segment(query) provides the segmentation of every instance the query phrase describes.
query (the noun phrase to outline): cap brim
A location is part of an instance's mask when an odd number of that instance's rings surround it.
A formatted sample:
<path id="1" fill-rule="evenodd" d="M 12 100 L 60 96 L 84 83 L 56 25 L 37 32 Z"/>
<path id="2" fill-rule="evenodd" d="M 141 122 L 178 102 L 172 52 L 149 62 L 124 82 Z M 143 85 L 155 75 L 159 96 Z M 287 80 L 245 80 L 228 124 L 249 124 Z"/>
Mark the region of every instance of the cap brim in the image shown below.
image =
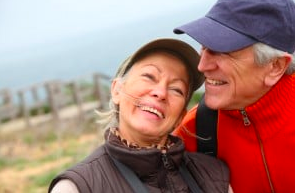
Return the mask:
<path id="1" fill-rule="evenodd" d="M 257 41 L 248 36 L 238 32 L 207 17 L 203 17 L 203 18 L 196 20 L 184 25 L 177 28 L 173 30 L 175 34 L 180 34 L 185 33 L 190 36 L 202 45 L 214 51 L 221 52 L 230 52 L 242 49 L 253 44 Z"/>
<path id="2" fill-rule="evenodd" d="M 199 62 L 200 57 L 196 50 L 188 44 L 182 41 L 174 39 L 166 38 L 160 38 L 162 39 L 157 39 L 148 43 L 144 45 L 135 52 L 129 59 L 129 64 L 127 67 L 127 69 L 132 66 L 133 60 L 139 56 L 141 54 L 153 49 L 166 49 L 174 52 L 178 54 L 187 61 L 188 66 L 189 64 L 189 69 L 193 70 L 194 72 L 193 80 L 194 84 L 194 90 L 198 89 L 203 83 L 204 81 L 204 77 L 202 73 L 197 70 L 197 66 Z"/>

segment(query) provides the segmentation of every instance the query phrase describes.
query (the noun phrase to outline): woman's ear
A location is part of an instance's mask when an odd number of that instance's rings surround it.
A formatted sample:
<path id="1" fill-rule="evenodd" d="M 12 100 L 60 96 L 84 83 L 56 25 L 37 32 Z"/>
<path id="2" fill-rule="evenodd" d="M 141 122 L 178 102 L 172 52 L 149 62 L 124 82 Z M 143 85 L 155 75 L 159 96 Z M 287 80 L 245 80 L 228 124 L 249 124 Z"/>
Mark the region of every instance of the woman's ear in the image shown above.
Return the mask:
<path id="1" fill-rule="evenodd" d="M 284 74 L 290 63 L 292 59 L 292 57 L 290 54 L 286 53 L 283 57 L 279 57 L 270 64 L 270 69 L 268 73 L 265 78 L 265 83 L 266 85 L 271 87 L 277 83 Z"/>
<path id="2" fill-rule="evenodd" d="M 119 102 L 119 98 L 120 92 L 119 92 L 121 88 L 121 83 L 119 79 L 117 78 L 113 80 L 111 86 L 111 96 L 113 103 L 117 104 L 118 106 Z"/>

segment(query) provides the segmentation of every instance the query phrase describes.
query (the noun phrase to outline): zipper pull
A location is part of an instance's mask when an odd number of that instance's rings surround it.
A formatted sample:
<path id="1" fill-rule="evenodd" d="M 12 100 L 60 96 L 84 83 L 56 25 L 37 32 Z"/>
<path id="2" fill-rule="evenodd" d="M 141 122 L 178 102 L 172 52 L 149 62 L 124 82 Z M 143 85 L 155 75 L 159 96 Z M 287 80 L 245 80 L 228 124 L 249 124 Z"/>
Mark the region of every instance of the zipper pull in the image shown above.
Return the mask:
<path id="1" fill-rule="evenodd" d="M 174 167 L 174 165 L 168 157 L 166 153 L 163 153 L 162 156 L 162 160 L 165 168 L 169 170 L 173 169 Z"/>
<path id="2" fill-rule="evenodd" d="M 240 110 L 241 113 L 243 117 L 243 121 L 245 126 L 249 126 L 251 123 L 245 110 Z"/>

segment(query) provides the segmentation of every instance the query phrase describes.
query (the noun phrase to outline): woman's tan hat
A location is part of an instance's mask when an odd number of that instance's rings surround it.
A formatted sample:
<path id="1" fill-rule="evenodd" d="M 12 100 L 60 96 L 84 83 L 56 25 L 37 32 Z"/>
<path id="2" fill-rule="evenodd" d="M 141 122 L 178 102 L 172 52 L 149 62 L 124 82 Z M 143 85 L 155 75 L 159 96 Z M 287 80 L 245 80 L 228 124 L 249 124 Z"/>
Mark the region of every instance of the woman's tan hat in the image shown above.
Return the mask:
<path id="1" fill-rule="evenodd" d="M 134 53 L 124 61 L 122 65 L 119 68 L 117 72 L 116 77 L 120 77 L 127 73 L 136 61 L 136 58 L 141 55 L 149 51 L 157 49 L 162 49 L 170 51 L 180 56 L 185 62 L 189 71 L 189 75 L 194 85 L 190 88 L 193 88 L 193 91 L 197 90 L 203 83 L 204 81 L 204 77 L 202 73 L 197 70 L 197 68 L 199 61 L 200 57 L 196 50 L 193 47 L 186 43 L 180 40 L 167 38 L 160 38 L 162 39 L 157 39 L 150 42 L 149 42 L 141 47 Z"/>

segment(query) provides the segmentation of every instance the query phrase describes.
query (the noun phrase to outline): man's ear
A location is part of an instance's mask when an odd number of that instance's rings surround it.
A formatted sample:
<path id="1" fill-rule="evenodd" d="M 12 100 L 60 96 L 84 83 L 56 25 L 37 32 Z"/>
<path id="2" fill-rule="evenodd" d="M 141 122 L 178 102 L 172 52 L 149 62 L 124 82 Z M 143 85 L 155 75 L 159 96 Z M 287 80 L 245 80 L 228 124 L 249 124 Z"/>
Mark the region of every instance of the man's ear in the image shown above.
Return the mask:
<path id="1" fill-rule="evenodd" d="M 115 104 L 119 104 L 119 97 L 120 99 L 119 94 L 120 96 L 121 83 L 119 79 L 117 78 L 113 80 L 111 86 L 111 96 L 112 100 Z"/>
<path id="2" fill-rule="evenodd" d="M 277 83 L 284 74 L 290 63 L 292 59 L 292 57 L 290 54 L 286 53 L 283 57 L 279 57 L 270 64 L 270 69 L 268 73 L 265 78 L 265 83 L 266 85 L 271 87 Z"/>

